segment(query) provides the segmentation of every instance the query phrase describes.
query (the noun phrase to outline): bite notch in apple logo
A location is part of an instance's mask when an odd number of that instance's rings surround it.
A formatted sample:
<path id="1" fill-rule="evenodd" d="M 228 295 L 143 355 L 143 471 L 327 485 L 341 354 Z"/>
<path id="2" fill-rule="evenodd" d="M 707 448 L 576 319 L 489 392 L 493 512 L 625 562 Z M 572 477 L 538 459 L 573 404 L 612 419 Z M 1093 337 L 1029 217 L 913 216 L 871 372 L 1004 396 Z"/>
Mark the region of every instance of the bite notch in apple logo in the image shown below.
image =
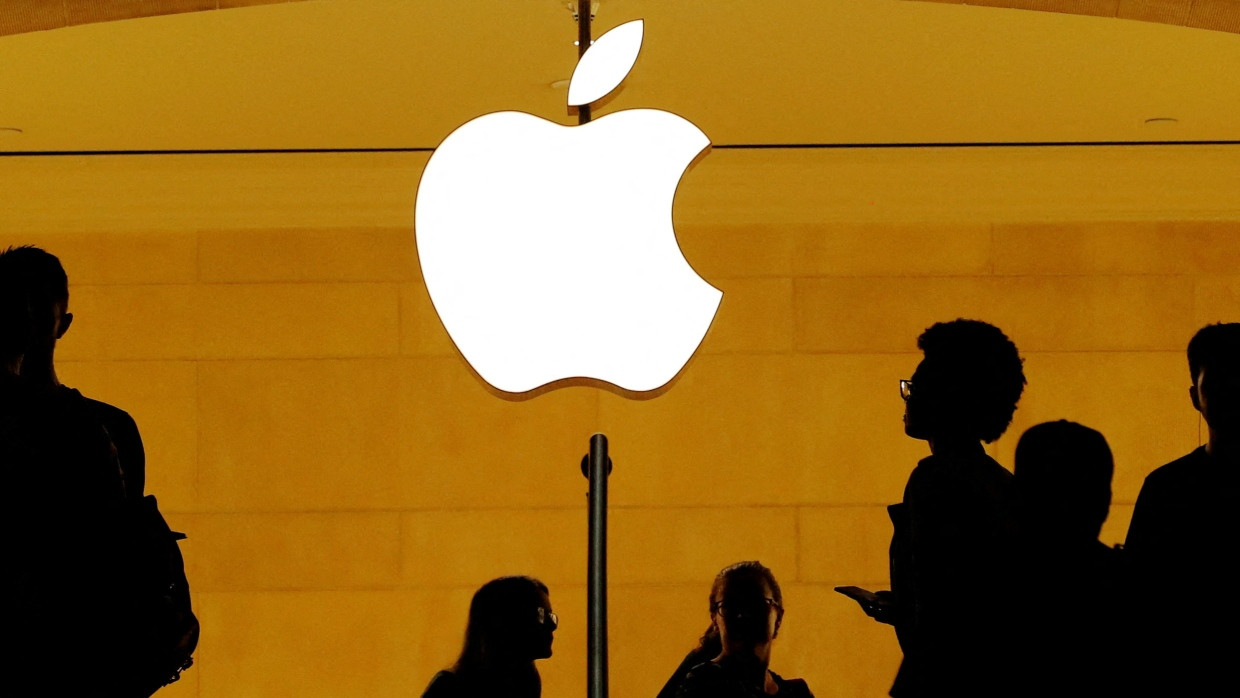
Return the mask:
<path id="1" fill-rule="evenodd" d="M 434 151 L 423 172 L 416 197 L 415 239 L 426 288 L 449 336 L 475 371 L 495 389 L 517 394 L 568 378 L 593 378 L 636 392 L 654 391 L 666 384 L 682 369 L 702 341 L 720 304 L 722 292 L 705 282 L 686 261 L 676 241 L 671 215 L 675 192 L 684 171 L 711 143 L 695 125 L 671 112 L 631 108 L 576 126 L 564 126 L 526 113 L 511 111 L 488 113 L 457 128 Z M 624 23 L 600 37 L 581 57 L 569 85 L 569 106 L 580 106 L 601 99 L 617 87 L 635 63 L 643 36 L 642 20 Z"/>

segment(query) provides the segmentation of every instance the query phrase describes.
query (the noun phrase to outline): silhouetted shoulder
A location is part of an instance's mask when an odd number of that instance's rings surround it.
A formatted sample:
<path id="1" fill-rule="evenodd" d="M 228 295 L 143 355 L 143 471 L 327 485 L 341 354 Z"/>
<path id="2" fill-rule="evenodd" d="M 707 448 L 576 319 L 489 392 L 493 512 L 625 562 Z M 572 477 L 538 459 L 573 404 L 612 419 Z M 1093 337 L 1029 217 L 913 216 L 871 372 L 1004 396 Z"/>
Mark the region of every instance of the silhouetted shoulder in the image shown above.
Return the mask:
<path id="1" fill-rule="evenodd" d="M 1231 551 L 1240 532 L 1240 517 L 1235 516 L 1235 503 L 1240 496 L 1240 472 L 1206 453 L 1203 446 L 1182 458 L 1162 466 L 1147 476 L 1136 501 L 1125 545 L 1138 569 L 1153 585 L 1170 583 L 1177 579 L 1203 579 L 1230 578 Z"/>
<path id="2" fill-rule="evenodd" d="M 83 398 L 97 416 L 114 444 L 126 484 L 127 494 L 130 498 L 137 499 L 143 496 L 145 485 L 145 455 L 144 448 L 136 422 L 126 411 L 101 401 L 85 397 Z"/>
<path id="3" fill-rule="evenodd" d="M 1146 477 L 1144 486 L 1156 488 L 1174 488 L 1190 486 L 1199 482 L 1204 478 L 1209 478 L 1212 473 L 1211 462 L 1204 446 L 1200 446 L 1188 454 L 1171 462 L 1157 468 Z"/>
<path id="4" fill-rule="evenodd" d="M 749 689 L 729 673 L 727 669 L 713 662 L 704 662 L 690 670 L 677 693 L 677 698 L 760 698 L 769 694 L 762 693 Z M 775 695 L 783 698 L 813 698 L 806 681 L 802 679 L 785 679 L 772 671 L 771 675 L 779 689 Z"/>
<path id="5" fill-rule="evenodd" d="M 777 695 L 786 698 L 813 698 L 813 695 L 804 679 L 797 678 L 789 679 L 785 679 L 774 672 L 770 672 L 779 688 Z"/>
<path id="6" fill-rule="evenodd" d="M 661 689 L 656 698 L 675 698 L 681 684 L 689 671 L 698 665 L 713 658 L 699 647 L 692 650 L 688 653 Z"/>
<path id="7" fill-rule="evenodd" d="M 988 455 L 979 452 L 977 455 L 944 457 L 932 455 L 920 460 L 910 475 L 909 484 L 913 486 L 939 480 L 960 480 L 980 478 L 1007 484 L 1013 477 L 1012 473 Z"/>
<path id="8" fill-rule="evenodd" d="M 465 695 L 459 678 L 451 671 L 444 670 L 437 673 L 432 679 L 423 693 L 421 698 L 460 698 Z"/>
<path id="9" fill-rule="evenodd" d="M 1125 546 L 1140 555 L 1152 546 L 1162 547 L 1169 536 L 1187 535 L 1193 531 L 1200 512 L 1193 511 L 1204 505 L 1217 485 L 1208 455 L 1203 445 L 1185 456 L 1157 468 L 1146 476 L 1137 499 Z"/>
<path id="10" fill-rule="evenodd" d="M 137 432 L 137 427 L 136 423 L 130 415 L 125 411 L 108 403 L 104 402 L 84 396 L 84 398 L 99 415 L 105 423 L 117 426 L 118 430 Z"/>
<path id="11" fill-rule="evenodd" d="M 689 669 L 689 673 L 685 674 L 680 688 L 676 693 L 677 698 L 731 698 L 744 695 L 743 689 L 738 686 L 723 668 L 713 662 L 702 662 L 701 665 Z"/>
<path id="12" fill-rule="evenodd" d="M 726 678 L 724 670 L 718 664 L 708 661 L 697 665 L 689 670 L 676 693 L 677 698 L 709 698 L 728 695 L 726 689 Z"/>
<path id="13" fill-rule="evenodd" d="M 927 515 L 932 520 L 972 519 L 978 516 L 1003 518 L 1013 503 L 1014 493 L 1013 474 L 986 454 L 980 453 L 975 456 L 957 457 L 930 456 L 921 460 L 911 474 L 905 488 L 904 502 L 912 508 L 910 513 L 915 520 L 925 523 Z"/>

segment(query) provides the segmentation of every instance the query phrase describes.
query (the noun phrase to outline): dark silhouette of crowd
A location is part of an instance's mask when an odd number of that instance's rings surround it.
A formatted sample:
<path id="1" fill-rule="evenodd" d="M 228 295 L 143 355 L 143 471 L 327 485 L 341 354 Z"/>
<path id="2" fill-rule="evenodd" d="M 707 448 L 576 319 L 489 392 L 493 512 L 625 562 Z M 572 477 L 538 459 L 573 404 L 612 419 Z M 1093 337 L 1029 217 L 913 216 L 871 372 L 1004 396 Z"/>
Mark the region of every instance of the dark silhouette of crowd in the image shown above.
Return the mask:
<path id="1" fill-rule="evenodd" d="M 1152 471 L 1141 488 L 1125 544 L 1110 547 L 1098 539 L 1111 505 L 1114 459 L 1105 437 L 1093 428 L 1063 419 L 1037 424 L 1020 435 L 1011 472 L 988 456 L 983 445 L 999 438 L 1010 425 L 1026 382 L 1017 347 L 999 328 L 978 320 L 959 319 L 932 325 L 917 339 L 924 356 L 910 378 L 899 380 L 906 436 L 926 441 L 930 454 L 912 469 L 901 501 L 888 507 L 894 533 L 889 550 L 891 589 L 874 592 L 850 586 L 836 587 L 876 620 L 893 626 L 903 657 L 889 692 L 893 697 L 1197 696 L 1230 695 L 1237 652 L 1240 609 L 1231 573 L 1240 499 L 1240 322 L 1203 326 L 1189 341 L 1190 401 L 1207 425 L 1208 441 L 1188 455 Z M 808 695 L 808 685 L 783 681 L 769 669 L 769 640 L 774 640 L 783 613 L 777 585 L 769 577 L 762 592 L 773 611 L 769 634 L 755 633 L 757 651 L 728 652 L 722 637 L 716 590 L 712 590 L 712 625 L 668 680 L 657 697 Z M 732 653 L 748 658 L 742 669 L 730 670 Z"/>
<path id="2" fill-rule="evenodd" d="M 1010 471 L 984 448 L 1008 431 L 1025 386 L 1024 362 L 1014 342 L 993 324 L 960 318 L 932 324 L 916 339 L 923 358 L 899 385 L 905 435 L 925 442 L 929 453 L 911 468 L 901 500 L 888 507 L 892 528 L 889 556 L 890 590 L 839 587 L 877 621 L 892 626 L 903 657 L 889 692 L 893 698 L 1011 696 L 1201 696 L 1230 694 L 1240 630 L 1240 603 L 1232 574 L 1240 513 L 1240 322 L 1202 327 L 1188 342 L 1189 402 L 1205 422 L 1206 443 L 1149 474 L 1140 490 L 1124 546 L 1109 546 L 1098 540 L 1111 506 L 1114 457 L 1103 433 L 1064 419 L 1037 424 L 1020 435 Z M 55 256 L 32 246 L 0 251 L 0 458 L 5 474 L 3 606 L 0 621 L 6 643 L 0 675 L 7 696 L 148 697 L 189 665 L 199 634 L 176 541 L 145 489 L 146 458 L 137 425 L 126 412 L 61 384 L 55 368 L 55 346 L 72 325 L 67 277 Z M 709 588 L 708 628 L 668 678 L 657 698 L 813 698 L 804 679 L 785 678 L 771 668 L 787 609 L 774 572 L 754 559 L 725 566 Z M 540 698 L 543 684 L 535 662 L 550 657 L 558 622 L 546 584 L 527 575 L 492 578 L 473 594 L 459 658 L 431 679 L 422 698 Z"/>

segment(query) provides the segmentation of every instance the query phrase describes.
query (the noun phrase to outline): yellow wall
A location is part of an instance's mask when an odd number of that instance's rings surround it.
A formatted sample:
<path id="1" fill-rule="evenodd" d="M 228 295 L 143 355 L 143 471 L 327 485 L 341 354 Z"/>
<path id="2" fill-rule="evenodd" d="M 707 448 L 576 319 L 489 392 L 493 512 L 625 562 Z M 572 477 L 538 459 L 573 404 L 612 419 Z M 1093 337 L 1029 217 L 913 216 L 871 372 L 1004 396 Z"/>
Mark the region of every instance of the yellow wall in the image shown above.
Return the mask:
<path id="1" fill-rule="evenodd" d="M 414 696 L 458 651 L 469 597 L 478 584 L 501 574 L 528 573 L 546 580 L 561 621 L 554 658 L 540 663 L 548 698 L 585 695 L 586 484 L 577 468 L 590 434 L 601 430 L 612 440 L 611 675 L 614 696 L 652 696 L 707 624 L 706 596 L 714 574 L 727 563 L 757 557 L 783 582 L 787 614 L 772 666 L 785 676 L 804 676 L 817 696 L 883 696 L 900 658 L 892 631 L 869 620 L 832 585 L 884 586 L 889 525 L 885 513 L 925 446 L 902 435 L 897 385 L 917 364 L 916 335 L 932 322 L 966 315 L 996 322 L 1021 347 L 1030 383 L 1011 430 L 991 450 L 1006 465 L 1023 428 L 1063 416 L 1103 430 L 1116 454 L 1115 501 L 1103 540 L 1121 541 L 1143 475 L 1200 443 L 1200 426 L 1188 400 L 1185 343 L 1202 323 L 1240 318 L 1240 214 L 1198 221 L 1191 190 L 1179 190 L 1185 207 L 1141 208 L 1160 191 L 1127 187 L 1110 223 L 1084 203 L 1073 209 L 1058 198 L 923 216 L 911 204 L 871 222 L 740 222 L 694 214 L 727 195 L 701 167 L 688 178 L 677 225 L 685 254 L 704 277 L 726 293 L 718 316 L 696 357 L 666 395 L 636 402 L 596 388 L 572 387 L 518 402 L 496 398 L 466 368 L 435 318 L 420 279 L 411 229 L 389 213 L 398 197 L 357 185 L 386 178 L 389 155 L 320 169 L 318 184 L 300 194 L 326 212 L 294 229 L 271 224 L 272 210 L 294 209 L 292 188 L 256 183 L 284 181 L 255 157 L 203 156 L 176 167 L 134 157 L 133 171 L 79 181 L 98 160 L 78 160 L 62 178 L 29 176 L 58 163 L 8 158 L 0 179 L 42 192 L 10 200 L 0 221 L 0 245 L 38 243 L 61 257 L 69 273 L 75 324 L 60 346 L 63 381 L 131 411 L 148 445 L 148 484 L 175 527 L 189 533 L 183 548 L 204 634 L 194 668 L 161 695 L 210 697 Z M 887 181 L 832 182 L 838 221 L 865 187 L 907 198 L 905 167 L 892 167 Z M 204 174 L 223 159 L 243 172 L 235 199 L 210 193 L 227 184 Z M 170 210 L 160 226 L 153 201 L 194 201 L 215 218 Z M 960 189 L 945 181 L 919 190 L 917 201 L 949 201 Z M 1060 158 L 1060 172 L 1074 169 L 1073 155 L 1013 156 L 1013 167 Z M 923 173 L 960 154 L 915 154 Z M 365 210 L 326 195 L 343 190 L 373 205 Z M 741 195 L 779 199 L 768 181 Z M 1027 190 L 1069 187 L 1047 174 Z M 411 187 L 401 215 L 412 221 Z M 970 181 L 989 182 L 980 164 Z"/>

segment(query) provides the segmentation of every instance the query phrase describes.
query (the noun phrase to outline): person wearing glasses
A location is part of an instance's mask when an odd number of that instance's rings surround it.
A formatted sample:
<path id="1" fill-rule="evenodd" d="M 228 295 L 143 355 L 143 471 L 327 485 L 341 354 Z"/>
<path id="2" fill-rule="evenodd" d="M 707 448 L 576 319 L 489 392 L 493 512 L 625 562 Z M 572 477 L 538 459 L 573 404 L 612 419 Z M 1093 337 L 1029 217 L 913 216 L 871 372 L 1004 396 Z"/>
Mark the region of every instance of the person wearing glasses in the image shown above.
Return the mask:
<path id="1" fill-rule="evenodd" d="M 745 561 L 728 566 L 717 575 L 710 594 L 711 631 L 703 638 L 703 649 L 711 636 L 718 638 L 720 650 L 718 655 L 693 667 L 680 683 L 676 693 L 677 698 L 751 698 L 774 695 L 786 698 L 813 698 L 807 684 L 803 679 L 785 679 L 769 669 L 773 641 L 777 637 L 784 615 L 781 590 L 772 572 L 758 561 Z"/>
<path id="2" fill-rule="evenodd" d="M 880 603 L 865 605 L 866 612 L 877 620 L 894 625 L 904 657 L 889 693 L 892 697 L 1008 695 L 1005 683 L 1011 680 L 1004 638 L 1008 631 L 1009 577 L 1015 526 L 1015 496 L 1012 473 L 987 455 L 982 445 L 997 440 L 1009 426 L 1026 381 L 1017 347 L 999 328 L 978 320 L 959 319 L 932 325 L 916 342 L 924 356 L 910 379 L 900 380 L 905 435 L 926 441 L 931 454 L 918 463 L 907 481 L 902 502 L 887 507 L 895 529 L 889 551 L 892 590 L 879 593 Z"/>
<path id="3" fill-rule="evenodd" d="M 553 633 L 558 626 L 558 616 L 552 611 L 547 585 L 529 576 L 506 576 L 489 581 L 476 591 L 471 601 L 463 649 L 452 668 L 436 673 L 421 698 L 539 698 L 541 694 L 541 679 L 534 662 L 552 656 Z"/>

